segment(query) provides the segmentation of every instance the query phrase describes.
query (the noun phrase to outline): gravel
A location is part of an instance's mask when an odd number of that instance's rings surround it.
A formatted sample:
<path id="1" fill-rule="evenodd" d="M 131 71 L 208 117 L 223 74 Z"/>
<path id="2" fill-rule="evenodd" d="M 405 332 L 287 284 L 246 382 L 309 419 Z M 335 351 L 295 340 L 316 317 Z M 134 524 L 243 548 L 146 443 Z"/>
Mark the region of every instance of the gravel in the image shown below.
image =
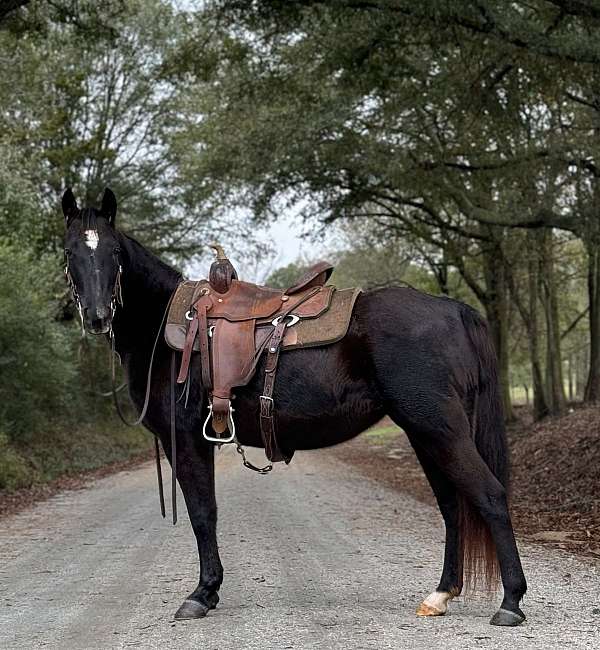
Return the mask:
<path id="1" fill-rule="evenodd" d="M 535 545 L 520 545 L 529 586 L 523 608 L 529 620 L 517 629 L 494 628 L 487 623 L 501 599 L 475 596 L 455 600 L 445 618 L 419 619 L 413 614 L 418 603 L 438 584 L 443 548 L 443 528 L 437 510 L 355 472 L 330 451 L 298 453 L 289 467 L 279 467 L 268 477 L 258 476 L 242 468 L 234 451 L 228 448 L 218 454 L 219 540 L 225 573 L 220 606 L 204 620 L 173 622 L 172 615 L 195 585 L 197 573 L 195 541 L 185 518 L 174 528 L 159 516 L 152 463 L 96 481 L 89 489 L 65 492 L 3 521 L 0 533 L 0 648 L 192 648 L 220 649 L 267 648 L 462 648 L 597 648 L 600 640 L 599 562 Z"/>

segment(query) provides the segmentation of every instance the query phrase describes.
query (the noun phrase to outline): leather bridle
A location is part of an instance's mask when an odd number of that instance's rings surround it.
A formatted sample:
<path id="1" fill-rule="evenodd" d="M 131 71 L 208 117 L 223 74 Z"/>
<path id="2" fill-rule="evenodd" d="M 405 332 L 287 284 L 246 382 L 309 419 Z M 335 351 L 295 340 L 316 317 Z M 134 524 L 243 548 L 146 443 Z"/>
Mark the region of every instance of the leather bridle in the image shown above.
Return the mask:
<path id="1" fill-rule="evenodd" d="M 112 322 L 116 312 L 117 305 L 123 306 L 121 278 L 123 271 L 120 254 L 121 254 L 120 248 L 116 246 L 113 251 L 113 257 L 117 263 L 117 271 L 111 295 L 110 308 L 111 313 L 109 329 L 108 333 L 111 339 L 113 337 L 112 326 Z M 71 253 L 70 249 L 64 248 L 64 273 L 71 292 L 72 298 L 79 315 L 82 329 L 82 338 L 86 335 L 82 303 L 78 293 L 70 270 L 69 261 Z"/>

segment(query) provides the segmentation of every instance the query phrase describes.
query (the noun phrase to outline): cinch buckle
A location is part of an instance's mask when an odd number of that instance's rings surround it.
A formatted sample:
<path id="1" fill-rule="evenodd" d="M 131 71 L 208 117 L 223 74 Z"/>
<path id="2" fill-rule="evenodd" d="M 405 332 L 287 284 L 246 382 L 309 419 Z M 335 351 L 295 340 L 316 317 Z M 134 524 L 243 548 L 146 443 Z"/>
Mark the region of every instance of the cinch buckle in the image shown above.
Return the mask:
<path id="1" fill-rule="evenodd" d="M 203 425 L 203 436 L 207 441 L 219 444 L 227 444 L 233 442 L 236 434 L 235 430 L 235 426 L 232 413 L 233 414 L 234 410 L 231 405 L 229 405 L 228 423 L 228 428 L 230 433 L 229 437 L 225 437 L 223 438 L 210 435 L 207 431 L 207 426 L 212 417 L 213 406 L 210 403 L 208 415 Z"/>

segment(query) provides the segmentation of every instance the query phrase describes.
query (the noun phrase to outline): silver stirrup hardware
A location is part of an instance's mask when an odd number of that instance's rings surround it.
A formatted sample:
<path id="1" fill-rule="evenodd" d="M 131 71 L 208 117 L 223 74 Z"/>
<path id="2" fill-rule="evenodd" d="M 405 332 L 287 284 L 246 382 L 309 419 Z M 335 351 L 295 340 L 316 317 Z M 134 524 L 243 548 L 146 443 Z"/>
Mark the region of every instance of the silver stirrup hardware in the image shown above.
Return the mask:
<path id="1" fill-rule="evenodd" d="M 222 437 L 211 436 L 207 431 L 207 426 L 212 417 L 212 413 L 213 409 L 212 404 L 210 404 L 208 414 L 203 426 L 203 436 L 207 441 L 219 444 L 227 444 L 233 442 L 236 434 L 235 430 L 235 426 L 233 418 L 233 414 L 234 410 L 230 403 L 229 407 L 228 424 L 229 436 L 221 438 Z"/>
<path id="2" fill-rule="evenodd" d="M 300 319 L 297 315 L 293 314 L 289 314 L 285 316 L 279 316 L 274 319 L 271 324 L 274 326 L 276 326 L 281 322 L 282 318 L 286 318 L 291 319 L 286 323 L 286 327 L 290 327 L 298 323 Z"/>

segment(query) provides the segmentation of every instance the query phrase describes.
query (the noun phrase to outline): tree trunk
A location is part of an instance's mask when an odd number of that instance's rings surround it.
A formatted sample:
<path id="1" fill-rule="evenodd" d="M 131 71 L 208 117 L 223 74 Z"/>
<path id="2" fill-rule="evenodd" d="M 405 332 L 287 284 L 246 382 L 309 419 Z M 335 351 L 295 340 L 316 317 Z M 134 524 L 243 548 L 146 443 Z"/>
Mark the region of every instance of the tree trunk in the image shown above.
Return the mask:
<path id="1" fill-rule="evenodd" d="M 590 338 L 589 369 L 584 395 L 584 402 L 600 402 L 600 251 L 594 240 L 585 241 L 588 259 L 588 276 L 587 280 L 589 304 L 589 334 Z"/>
<path id="2" fill-rule="evenodd" d="M 538 259 L 530 252 L 528 256 L 528 292 L 529 296 L 528 315 L 525 324 L 527 329 L 533 388 L 534 419 L 538 420 L 548 415 L 549 409 L 544 389 L 543 373 L 540 361 L 538 337 L 539 333 L 538 314 Z M 535 251 L 537 247 L 531 246 L 530 251 Z M 532 235 L 528 232 L 528 240 L 532 239 Z"/>
<path id="3" fill-rule="evenodd" d="M 486 310 L 486 314 L 498 359 L 498 365 L 505 419 L 510 421 L 515 419 L 510 393 L 509 354 L 508 292 L 502 253 L 499 249 L 501 243 L 497 243 L 483 252 L 483 263 L 486 286 L 489 299 L 484 306 Z"/>
<path id="4" fill-rule="evenodd" d="M 566 408 L 562 362 L 559 315 L 554 264 L 553 237 L 552 231 L 541 231 L 539 235 L 541 242 L 540 250 L 541 254 L 540 264 L 542 291 L 542 300 L 544 308 L 546 324 L 546 358 L 547 394 L 550 412 L 555 415 L 562 413 Z"/>

